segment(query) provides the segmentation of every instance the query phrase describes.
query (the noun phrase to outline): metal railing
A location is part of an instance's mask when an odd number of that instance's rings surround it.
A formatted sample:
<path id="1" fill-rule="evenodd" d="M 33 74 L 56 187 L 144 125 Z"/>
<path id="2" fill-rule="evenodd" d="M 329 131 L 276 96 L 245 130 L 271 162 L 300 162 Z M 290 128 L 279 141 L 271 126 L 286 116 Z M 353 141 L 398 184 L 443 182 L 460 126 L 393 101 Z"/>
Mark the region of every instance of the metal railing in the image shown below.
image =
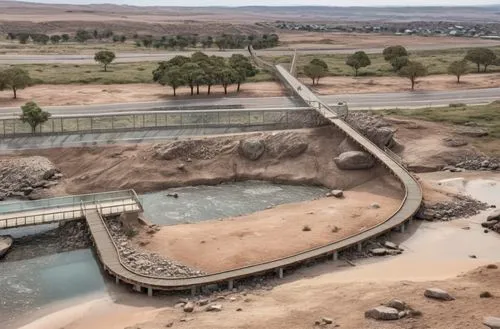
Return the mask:
<path id="1" fill-rule="evenodd" d="M 127 131 L 135 130 L 196 128 L 211 127 L 239 127 L 262 126 L 281 124 L 287 124 L 291 112 L 302 111 L 308 111 L 307 107 L 300 108 L 275 108 L 220 110 L 163 111 L 145 111 L 91 115 L 74 115 L 54 116 L 36 129 L 36 134 L 64 134 Z M 6 137 L 13 137 L 23 135 L 33 135 L 29 125 L 20 121 L 18 117 L 0 118 L 0 135 Z"/>

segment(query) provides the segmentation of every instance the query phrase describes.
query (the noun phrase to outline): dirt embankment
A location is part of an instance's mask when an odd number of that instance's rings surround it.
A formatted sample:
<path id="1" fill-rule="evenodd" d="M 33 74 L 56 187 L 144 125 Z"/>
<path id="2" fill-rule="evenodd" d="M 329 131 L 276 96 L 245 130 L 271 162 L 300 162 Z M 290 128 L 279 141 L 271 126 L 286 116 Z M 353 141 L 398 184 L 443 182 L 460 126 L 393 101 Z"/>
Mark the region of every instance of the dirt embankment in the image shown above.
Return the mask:
<path id="1" fill-rule="evenodd" d="M 288 131 L 255 133 L 227 136 L 194 138 L 186 140 L 172 141 L 154 145 L 148 144 L 79 148 L 52 149 L 20 152 L 17 156 L 41 155 L 51 160 L 65 177 L 57 193 L 62 194 L 66 193 L 75 194 L 133 188 L 140 192 L 154 191 L 178 186 L 221 183 L 225 181 L 244 180 L 252 179 L 294 183 L 323 185 L 330 188 L 352 188 L 386 173 L 378 166 L 369 170 L 343 171 L 337 168 L 333 160 L 339 153 L 338 146 L 344 138 L 343 134 L 331 127 Z M 265 151 L 258 160 L 253 161 L 242 156 L 238 150 L 239 140 L 252 138 L 265 140 Z M 299 154 L 294 147 L 299 147 Z"/>

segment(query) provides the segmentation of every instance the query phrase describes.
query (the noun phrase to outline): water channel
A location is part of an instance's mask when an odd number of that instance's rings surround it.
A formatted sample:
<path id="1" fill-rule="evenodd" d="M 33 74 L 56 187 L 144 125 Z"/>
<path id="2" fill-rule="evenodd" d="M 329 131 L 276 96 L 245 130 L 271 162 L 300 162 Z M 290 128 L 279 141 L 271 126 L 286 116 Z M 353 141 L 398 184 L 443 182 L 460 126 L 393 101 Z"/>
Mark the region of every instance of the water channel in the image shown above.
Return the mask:
<path id="1" fill-rule="evenodd" d="M 13 323 L 38 309 L 54 303 L 59 303 L 93 294 L 107 294 L 106 282 L 90 249 L 84 249 L 16 261 L 0 261 L 0 294 L 1 298 L 0 317 L 3 328 L 8 328 Z M 200 221 L 247 214 L 276 205 L 315 199 L 325 194 L 327 190 L 321 187 L 284 185 L 250 181 L 210 186 L 184 187 L 140 195 L 147 219 L 160 225 L 173 225 L 181 223 Z M 0 231 L 0 234 L 10 234 L 16 237 L 30 234 L 39 233 L 55 227 L 52 225 L 47 225 L 11 230 Z M 167 196 L 167 194 L 178 194 L 177 198 Z"/>

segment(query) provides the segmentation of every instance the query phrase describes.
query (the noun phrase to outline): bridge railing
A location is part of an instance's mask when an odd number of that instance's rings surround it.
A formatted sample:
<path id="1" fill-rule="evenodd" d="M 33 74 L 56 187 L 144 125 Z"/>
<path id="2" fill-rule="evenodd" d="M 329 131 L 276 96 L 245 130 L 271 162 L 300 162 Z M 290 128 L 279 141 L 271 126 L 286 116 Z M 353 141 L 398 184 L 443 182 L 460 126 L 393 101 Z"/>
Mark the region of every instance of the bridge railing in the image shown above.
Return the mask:
<path id="1" fill-rule="evenodd" d="M 68 196 L 28 201 L 6 202 L 0 203 L 0 216 L 11 213 L 16 213 L 49 208 L 62 208 L 71 206 L 75 206 L 79 204 L 89 204 L 99 202 L 109 202 L 130 199 L 134 200 L 140 204 L 139 200 L 134 190 L 124 190 L 122 191 L 116 191 L 88 194 Z"/>

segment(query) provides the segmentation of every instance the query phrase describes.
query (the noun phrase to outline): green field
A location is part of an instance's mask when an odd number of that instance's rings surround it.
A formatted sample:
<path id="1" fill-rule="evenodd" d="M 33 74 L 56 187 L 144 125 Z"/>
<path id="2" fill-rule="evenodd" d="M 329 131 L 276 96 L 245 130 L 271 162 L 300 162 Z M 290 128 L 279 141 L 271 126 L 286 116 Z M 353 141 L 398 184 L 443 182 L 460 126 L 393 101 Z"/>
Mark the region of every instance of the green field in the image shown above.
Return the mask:
<path id="1" fill-rule="evenodd" d="M 416 61 L 422 62 L 427 69 L 429 74 L 447 74 L 447 68 L 451 62 L 463 59 L 468 49 L 448 49 L 446 50 L 435 50 L 410 52 L 410 59 Z M 348 55 L 340 54 L 321 54 L 319 55 L 301 55 L 298 57 L 297 66 L 299 74 L 302 74 L 302 68 L 314 58 L 318 58 L 322 59 L 328 64 L 330 76 L 352 76 L 353 72 L 352 68 L 346 65 L 345 62 Z M 384 60 L 382 54 L 368 54 L 372 64 L 365 68 L 359 69 L 359 76 L 395 76 L 398 74 L 393 71 L 391 65 Z M 291 63 L 291 56 L 266 57 L 265 59 L 276 64 L 281 63 Z M 500 66 L 490 66 L 487 72 L 500 72 Z M 477 70 L 474 64 L 470 63 L 470 72 L 473 73 Z M 493 47 L 492 49 L 500 56 L 500 47 Z"/>
<path id="2" fill-rule="evenodd" d="M 386 110 L 381 112 L 385 115 L 399 116 L 457 125 L 462 125 L 467 122 L 475 122 L 480 127 L 487 129 L 489 133 L 488 137 L 479 138 L 475 141 L 474 145 L 484 152 L 496 156 L 500 156 L 500 102 L 497 101 L 487 105 L 477 106 L 452 106 L 444 108 L 437 108 L 393 110 Z"/>

